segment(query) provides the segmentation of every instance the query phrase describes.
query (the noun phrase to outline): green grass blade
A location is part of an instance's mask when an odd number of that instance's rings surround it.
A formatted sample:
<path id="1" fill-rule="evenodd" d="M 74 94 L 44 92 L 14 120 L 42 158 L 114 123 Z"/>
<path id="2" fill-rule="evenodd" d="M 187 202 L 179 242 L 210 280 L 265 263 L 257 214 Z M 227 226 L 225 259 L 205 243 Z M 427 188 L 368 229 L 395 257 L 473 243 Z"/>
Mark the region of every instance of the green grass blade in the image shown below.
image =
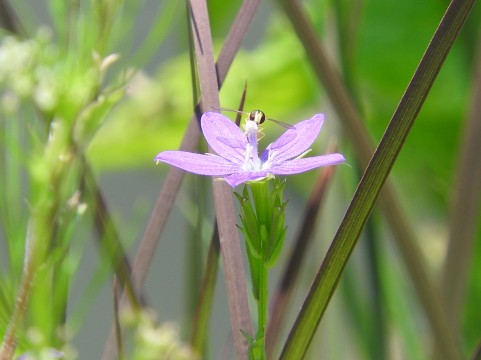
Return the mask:
<path id="1" fill-rule="evenodd" d="M 372 209 L 382 187 L 394 163 L 434 81 L 451 47 L 474 4 L 474 1 L 453 1 L 450 5 L 435 34 L 394 114 L 388 127 L 369 165 L 364 174 L 349 207 L 304 304 L 281 355 L 281 359 L 299 359 L 304 356 L 325 310 L 335 289 L 342 272 Z M 444 355 L 451 360 L 460 358 L 457 348 L 445 331 L 444 348 Z"/>

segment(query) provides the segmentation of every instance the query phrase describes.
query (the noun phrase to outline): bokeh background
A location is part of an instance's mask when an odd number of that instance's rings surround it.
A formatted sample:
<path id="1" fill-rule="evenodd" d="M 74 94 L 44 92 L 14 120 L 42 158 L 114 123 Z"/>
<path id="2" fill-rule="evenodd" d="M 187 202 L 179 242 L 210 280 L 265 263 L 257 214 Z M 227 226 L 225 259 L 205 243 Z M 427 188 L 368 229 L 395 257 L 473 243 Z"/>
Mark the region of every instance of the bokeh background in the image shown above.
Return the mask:
<path id="1" fill-rule="evenodd" d="M 131 1 L 114 1 L 116 10 L 103 55 L 118 53 L 119 57 L 107 71 L 102 85 L 121 84 L 126 93 L 115 103 L 85 151 L 127 254 L 134 256 L 168 168 L 153 162 L 154 156 L 161 151 L 178 148 L 193 111 L 193 98 L 185 2 L 173 1 Z M 221 107 L 237 109 L 245 83 L 247 87 L 245 109 L 262 109 L 270 117 L 292 124 L 322 112 L 327 116 L 322 132 L 313 147 L 313 154 L 323 153 L 334 142 L 348 163 L 337 168 L 319 217 L 317 236 L 303 265 L 282 336 L 284 340 L 346 210 L 364 168 L 356 163 L 356 150 L 347 136 L 325 89 L 320 83 L 288 18 L 276 1 L 262 1 L 220 92 Z M 448 235 L 456 193 L 460 158 L 467 138 L 465 131 L 473 106 L 479 55 L 480 8 L 477 4 L 443 66 L 390 175 L 407 220 L 414 230 L 430 278 L 437 289 L 442 287 L 442 273 L 448 249 Z M 379 142 L 449 2 L 445 1 L 311 0 L 301 1 L 335 69 L 343 81 L 375 145 Z M 310 349 L 309 358 L 340 359 L 428 359 L 432 354 L 432 333 L 392 234 L 381 213 L 375 209 L 360 239 Z M 204 260 L 213 225 L 210 179 L 200 179 L 187 174 L 160 242 L 143 291 L 148 303 L 156 312 L 158 321 L 176 323 L 180 339 L 186 341 L 192 314 L 195 256 Z M 70 241 L 78 259 L 69 290 L 67 326 L 73 327 L 70 343 L 81 359 L 100 359 L 113 319 L 112 270 L 95 245 L 92 215 L 87 213 L 78 223 Z M 463 292 L 459 328 L 455 332 L 464 356 L 475 353 L 481 334 L 479 303 L 481 299 L 481 275 L 479 192 L 473 192 L 475 225 L 469 257 L 465 259 L 467 282 Z M 77 26 L 75 18 L 62 18 L 61 1 L 28 1 L 0 2 L 0 6 L 12 8 L 19 25 L 19 39 L 33 38 L 46 31 L 52 44 L 62 47 L 67 28 L 80 39 L 88 34 L 88 27 Z M 4 189 L 0 237 L 0 267 L 3 299 L 0 334 L 5 332 L 11 303 L 21 269 L 14 267 L 7 250 L 14 238 L 5 228 L 10 210 L 23 226 L 28 219 L 29 169 L 20 165 L 19 174 L 22 184 L 16 204 L 7 200 L 7 180 L 1 185 Z M 274 270 L 269 285 L 276 288 L 318 171 L 314 171 L 289 178 L 286 186 L 288 234 L 279 267 Z M 221 266 L 217 282 L 209 331 L 208 359 L 232 356 L 229 317 Z M 14 113 L 2 112 L 4 130 L 10 121 L 17 122 L 19 140 L 15 142 L 23 162 L 29 153 L 32 132 L 38 128 L 39 116 L 31 99 L 21 99 Z M 215 49 L 220 51 L 241 1 L 210 0 L 208 4 Z M 205 196 L 207 212 L 201 217 L 205 225 L 200 236 L 195 229 L 199 211 L 196 204 L 199 192 Z M 284 129 L 266 121 L 261 147 L 280 135 Z M 71 1 L 88 20 L 93 12 L 90 2 Z M 4 171 L 10 154 L 9 142 L 2 138 Z M 0 79 L 0 91 L 4 105 L 11 89 Z M 201 241 L 201 253 L 192 255 L 193 241 Z M 5 29 L 1 33 L 2 45 L 11 34 Z"/>

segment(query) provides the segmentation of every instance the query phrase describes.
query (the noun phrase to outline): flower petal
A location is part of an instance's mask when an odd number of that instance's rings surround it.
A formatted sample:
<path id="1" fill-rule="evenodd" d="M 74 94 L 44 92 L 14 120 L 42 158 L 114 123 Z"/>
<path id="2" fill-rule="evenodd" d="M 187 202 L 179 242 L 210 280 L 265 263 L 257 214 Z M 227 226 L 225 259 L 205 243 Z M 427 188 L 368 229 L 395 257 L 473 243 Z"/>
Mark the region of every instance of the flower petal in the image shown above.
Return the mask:
<path id="1" fill-rule="evenodd" d="M 181 151 L 165 151 L 160 153 L 155 157 L 155 161 L 161 161 L 179 168 L 186 171 L 200 175 L 223 176 L 234 173 L 234 172 L 239 170 L 238 166 L 219 156 L 211 154 L 206 155 Z"/>
<path id="2" fill-rule="evenodd" d="M 303 158 L 288 160 L 284 162 L 279 165 L 274 166 L 267 170 L 271 173 L 277 175 L 286 175 L 295 174 L 303 172 L 319 167 L 333 165 L 341 163 L 345 161 L 345 158 L 341 154 L 335 153 L 333 154 Z"/>
<path id="3" fill-rule="evenodd" d="M 324 120 L 324 114 L 316 114 L 310 119 L 297 123 L 293 129 L 289 129 L 275 141 L 268 146 L 261 156 L 262 161 L 266 161 L 271 155 L 273 163 L 275 163 L 294 158 L 306 151 L 312 144 L 318 135 Z"/>
<path id="4" fill-rule="evenodd" d="M 224 115 L 214 112 L 205 112 L 201 118 L 201 125 L 203 134 L 212 150 L 224 158 L 232 162 L 240 164 L 244 161 L 245 155 L 245 151 L 247 144 L 247 140 L 245 135 L 237 125 Z"/>
<path id="5" fill-rule="evenodd" d="M 230 175 L 224 177 L 224 178 L 228 184 L 232 187 L 234 187 L 245 182 L 259 180 L 268 176 L 269 173 L 266 171 L 261 171 L 257 172 L 244 172 L 234 173 Z"/>

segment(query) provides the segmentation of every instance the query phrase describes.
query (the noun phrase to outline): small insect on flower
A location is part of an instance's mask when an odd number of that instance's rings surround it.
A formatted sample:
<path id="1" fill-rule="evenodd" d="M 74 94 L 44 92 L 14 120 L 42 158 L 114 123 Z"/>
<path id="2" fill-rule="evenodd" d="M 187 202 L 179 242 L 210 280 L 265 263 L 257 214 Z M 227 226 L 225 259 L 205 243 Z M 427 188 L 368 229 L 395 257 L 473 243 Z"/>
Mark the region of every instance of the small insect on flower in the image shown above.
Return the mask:
<path id="1" fill-rule="evenodd" d="M 250 112 L 247 112 L 225 108 L 219 108 L 213 107 L 214 110 L 225 111 L 229 111 L 241 114 L 245 114 L 249 116 L 245 120 L 243 127 L 246 132 L 253 128 L 253 122 L 258 126 L 256 128 L 258 132 L 258 141 L 264 137 L 263 129 L 259 125 L 263 124 L 267 120 L 271 121 L 287 129 L 295 129 L 295 127 L 291 125 L 275 119 L 267 117 L 263 111 L 259 110 L 254 110 Z"/>
<path id="2" fill-rule="evenodd" d="M 249 117 L 245 120 L 248 121 L 253 121 L 258 125 L 263 124 L 265 120 L 268 120 L 273 122 L 287 129 L 294 129 L 295 127 L 291 125 L 278 120 L 267 117 L 266 117 L 264 112 L 260 110 L 254 110 L 249 113 Z M 248 113 L 244 112 L 242 113 L 246 114 Z"/>

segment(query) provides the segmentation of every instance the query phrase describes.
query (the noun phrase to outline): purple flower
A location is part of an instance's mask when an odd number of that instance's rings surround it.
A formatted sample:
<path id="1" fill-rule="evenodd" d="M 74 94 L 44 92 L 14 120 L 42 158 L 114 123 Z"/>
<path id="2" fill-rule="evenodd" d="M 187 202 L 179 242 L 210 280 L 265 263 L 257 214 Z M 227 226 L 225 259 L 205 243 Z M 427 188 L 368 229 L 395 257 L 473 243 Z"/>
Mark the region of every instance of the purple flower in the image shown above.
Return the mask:
<path id="1" fill-rule="evenodd" d="M 195 174 L 219 177 L 224 178 L 230 186 L 234 187 L 248 181 L 255 181 L 276 175 L 289 175 L 304 172 L 318 167 L 338 164 L 346 161 L 340 153 L 305 158 L 299 157 L 305 154 L 318 135 L 324 120 L 324 114 L 316 114 L 311 119 L 300 122 L 288 130 L 275 141 L 268 146 L 259 158 L 257 146 L 259 129 L 256 121 L 246 120 L 245 133 L 228 118 L 221 114 L 213 112 L 207 112 L 202 115 L 201 124 L 202 131 L 210 147 L 216 154 L 202 154 L 179 151 L 165 151 L 158 154 L 155 158 L 156 162 L 164 162 L 184 170 Z"/>

